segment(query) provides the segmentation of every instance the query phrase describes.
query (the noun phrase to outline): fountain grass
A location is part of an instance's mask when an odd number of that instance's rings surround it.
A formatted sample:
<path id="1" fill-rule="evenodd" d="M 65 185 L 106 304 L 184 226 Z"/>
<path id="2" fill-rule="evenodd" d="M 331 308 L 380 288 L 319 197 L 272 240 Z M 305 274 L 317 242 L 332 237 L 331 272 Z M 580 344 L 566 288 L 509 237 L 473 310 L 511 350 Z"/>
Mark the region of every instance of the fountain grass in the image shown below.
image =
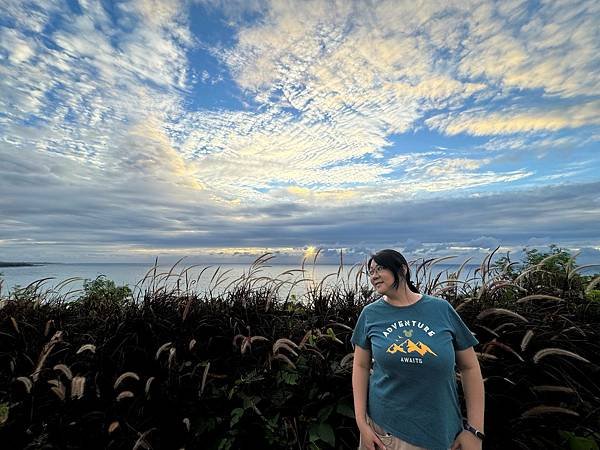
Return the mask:
<path id="1" fill-rule="evenodd" d="M 242 276 L 230 282 L 219 268 L 199 274 L 213 275 L 207 292 L 195 291 L 199 278 L 189 279 L 189 267 L 178 271 L 176 263 L 168 273 L 157 273 L 157 263 L 140 283 L 131 289 L 101 277 L 85 283 L 82 291 L 67 291 L 73 279 L 50 291 L 41 280 L 0 299 L 0 441 L 16 449 L 182 449 L 350 449 L 358 446 L 358 433 L 353 414 L 351 379 L 352 357 L 351 333 L 361 309 L 375 298 L 363 264 L 353 265 L 345 278 L 340 276 L 344 264 L 326 278 L 336 279 L 334 284 L 312 282 L 304 261 L 295 280 L 272 278 L 260 277 L 260 268 L 274 256 L 267 253 L 256 260 Z M 486 449 L 598 449 L 600 422 L 600 304 L 597 293 L 598 277 L 582 276 L 573 256 L 553 246 L 550 253 L 529 252 L 524 263 L 512 263 L 508 255 L 492 263 L 494 251 L 471 273 L 465 273 L 467 260 L 456 272 L 431 275 L 434 266 L 449 257 L 411 262 L 419 291 L 449 300 L 481 342 L 476 347 L 486 387 Z M 304 282 L 307 292 L 298 298 L 291 293 L 294 286 Z"/>

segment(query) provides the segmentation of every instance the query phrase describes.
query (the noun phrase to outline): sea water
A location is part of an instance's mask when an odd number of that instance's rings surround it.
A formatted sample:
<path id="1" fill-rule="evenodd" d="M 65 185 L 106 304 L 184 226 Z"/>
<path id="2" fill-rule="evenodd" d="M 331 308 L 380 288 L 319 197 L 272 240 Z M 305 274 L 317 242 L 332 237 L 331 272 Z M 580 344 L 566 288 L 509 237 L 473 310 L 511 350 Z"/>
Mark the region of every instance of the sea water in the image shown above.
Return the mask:
<path id="1" fill-rule="evenodd" d="M 249 264 L 202 264 L 195 266 L 182 266 L 160 265 L 155 268 L 152 264 L 142 263 L 68 263 L 66 264 L 46 264 L 42 265 L 0 268 L 1 295 L 5 295 L 17 288 L 40 282 L 41 290 L 52 290 L 60 287 L 60 292 L 77 291 L 83 287 L 84 280 L 93 280 L 101 276 L 114 281 L 117 286 L 126 285 L 138 292 L 152 287 L 152 279 L 158 285 L 201 293 L 210 291 L 215 294 L 221 293 L 236 281 L 241 282 L 243 278 L 261 279 L 255 282 L 254 287 L 269 284 L 269 279 L 276 280 L 270 286 L 279 285 L 279 293 L 285 296 L 290 292 L 297 296 L 302 295 L 313 286 L 323 281 L 324 286 L 341 286 L 351 287 L 369 284 L 363 268 L 359 277 L 359 265 L 345 265 L 305 264 L 303 272 L 301 265 L 285 265 L 267 264 L 253 267 Z M 445 274 L 458 270 L 459 265 L 434 265 L 426 276 L 434 277 L 441 273 L 440 281 L 446 279 Z M 476 266 L 471 265 L 464 268 L 460 278 L 464 280 L 467 274 L 472 274 Z"/>

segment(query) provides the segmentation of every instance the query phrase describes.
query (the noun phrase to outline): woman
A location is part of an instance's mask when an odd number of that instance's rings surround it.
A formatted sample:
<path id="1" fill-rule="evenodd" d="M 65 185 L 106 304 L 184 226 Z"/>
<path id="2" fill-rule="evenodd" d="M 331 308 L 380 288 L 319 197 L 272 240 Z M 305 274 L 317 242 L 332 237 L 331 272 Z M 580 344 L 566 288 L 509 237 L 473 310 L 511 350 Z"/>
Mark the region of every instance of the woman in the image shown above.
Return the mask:
<path id="1" fill-rule="evenodd" d="M 363 308 L 351 339 L 355 347 L 352 378 L 355 414 L 360 434 L 360 449 L 415 450 L 419 449 L 436 450 L 480 450 L 482 446 L 484 413 L 484 388 L 479 364 L 473 348 L 478 342 L 448 301 L 419 293 L 410 279 L 410 271 L 406 259 L 398 252 L 386 248 L 370 258 L 367 265 L 371 282 L 381 298 Z M 460 370 L 468 417 L 463 422 L 458 397 L 455 372 L 455 364 Z"/>

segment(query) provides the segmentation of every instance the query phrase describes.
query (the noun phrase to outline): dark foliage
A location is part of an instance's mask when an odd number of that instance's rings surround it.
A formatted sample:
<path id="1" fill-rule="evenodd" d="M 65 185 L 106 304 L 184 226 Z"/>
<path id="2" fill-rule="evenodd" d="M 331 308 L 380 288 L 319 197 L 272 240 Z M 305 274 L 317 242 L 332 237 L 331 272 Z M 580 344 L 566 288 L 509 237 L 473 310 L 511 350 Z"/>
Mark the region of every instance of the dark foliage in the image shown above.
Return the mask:
<path id="1" fill-rule="evenodd" d="M 195 293 L 183 270 L 172 284 L 172 274 L 151 273 L 133 292 L 102 278 L 84 284 L 84 290 L 75 301 L 54 292 L 42 292 L 42 282 L 17 291 L 0 301 L 0 440 L 3 448 L 26 449 L 260 449 L 357 448 L 358 436 L 353 414 L 351 382 L 352 350 L 349 336 L 363 306 L 374 298 L 361 265 L 356 265 L 354 279 L 340 280 L 334 286 L 307 282 L 308 292 L 301 300 L 291 296 L 288 285 L 277 279 L 258 284 L 257 268 L 273 257 L 265 254 L 250 267 L 249 273 L 229 285 L 224 294 Z M 511 264 L 508 255 L 491 264 L 493 252 L 472 275 L 446 274 L 445 279 L 428 277 L 431 267 L 443 259 L 423 261 L 414 268 L 420 290 L 450 300 L 480 341 L 477 350 L 486 384 L 486 449 L 595 449 L 600 422 L 599 347 L 600 302 L 593 300 L 597 278 L 580 276 L 573 257 L 554 247 L 550 254 L 531 253 L 522 265 Z M 217 270 L 213 276 L 213 288 L 224 282 Z"/>

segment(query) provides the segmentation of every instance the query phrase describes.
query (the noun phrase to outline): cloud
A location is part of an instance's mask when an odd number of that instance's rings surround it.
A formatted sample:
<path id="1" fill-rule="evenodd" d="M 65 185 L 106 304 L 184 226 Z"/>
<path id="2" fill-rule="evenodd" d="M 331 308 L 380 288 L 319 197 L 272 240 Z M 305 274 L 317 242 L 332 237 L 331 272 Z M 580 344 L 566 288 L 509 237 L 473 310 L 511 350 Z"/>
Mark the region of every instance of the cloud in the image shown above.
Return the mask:
<path id="1" fill-rule="evenodd" d="M 276 1 L 239 2 L 207 1 L 195 2 L 235 32 L 232 45 L 202 43 L 192 31 L 189 2 L 148 0 L 120 2 L 109 12 L 102 2 L 79 1 L 79 11 L 63 2 L 8 2 L 3 3 L 5 15 L 0 37 L 0 161 L 2 251 L 19 256 L 28 248 L 42 255 L 108 255 L 194 252 L 231 247 L 239 254 L 246 248 L 295 249 L 321 241 L 333 256 L 337 245 L 360 252 L 378 245 L 400 244 L 424 255 L 454 247 L 481 249 L 496 242 L 521 243 L 533 235 L 579 243 L 592 242 L 597 201 L 590 190 L 593 184 L 555 186 L 589 168 L 553 161 L 554 166 L 513 158 L 516 150 L 571 148 L 574 161 L 598 143 L 600 75 L 597 70 L 600 44 L 594 32 L 600 9 L 596 2 L 432 2 L 415 5 L 393 1 L 370 2 Z M 193 95 L 196 82 L 211 90 L 227 106 L 215 107 Z M 545 190 L 515 193 L 516 185 L 542 183 Z M 585 160 L 595 167 L 598 161 L 585 153 Z"/>
<path id="2" fill-rule="evenodd" d="M 132 4 L 120 4 L 116 12 L 121 15 L 121 21 L 114 21 L 100 3 L 81 3 L 82 12 L 78 14 L 68 9 L 66 4 L 52 5 L 45 3 L 30 8 L 38 12 L 35 28 L 43 26 L 50 30 L 43 38 L 30 39 L 27 28 L 34 28 L 19 10 L 8 8 L 13 15 L 10 19 L 20 26 L 2 31 L 13 38 L 2 42 L 3 50 L 10 54 L 10 64 L 3 65 L 1 88 L 3 109 L 9 114 L 11 127 L 4 130 L 14 149 L 35 147 L 40 151 L 52 151 L 77 157 L 87 164 L 109 165 L 112 158 L 118 157 L 121 149 L 115 148 L 113 138 L 130 134 L 128 121 L 141 121 L 150 115 L 163 121 L 180 110 L 177 92 L 183 85 L 186 75 L 185 46 L 191 41 L 185 23 L 169 12 L 177 9 L 175 4 L 159 6 L 143 2 Z M 51 26 L 58 22 L 60 27 Z"/>
<path id="3" fill-rule="evenodd" d="M 501 245 L 501 241 L 493 237 L 485 236 L 481 236 L 468 242 L 468 244 L 473 246 L 477 248 L 485 249 L 486 251 L 490 251 L 495 249 Z"/>
<path id="4" fill-rule="evenodd" d="M 46 260 L 57 254 L 68 260 L 85 257 L 98 259 L 150 257 L 159 254 L 200 258 L 212 251 L 227 253 L 227 248 L 254 253 L 262 249 L 279 250 L 284 255 L 309 244 L 331 249 L 357 249 L 352 253 L 360 258 L 365 248 L 372 249 L 394 246 L 418 256 L 453 254 L 457 247 L 468 248 L 459 254 L 479 253 L 502 243 L 503 248 L 531 244 L 530 236 L 541 236 L 560 245 L 591 247 L 599 244 L 594 229 L 600 213 L 599 183 L 574 184 L 468 197 L 438 194 L 422 199 L 398 194 L 395 199 L 372 203 L 369 199 L 339 206 L 334 197 L 304 204 L 292 196 L 256 206 L 244 202 L 234 209 L 212 200 L 207 192 L 185 183 L 174 184 L 153 167 L 167 167 L 170 156 L 157 153 L 160 163 L 150 162 L 146 172 L 156 174 L 148 178 L 114 175 L 107 177 L 98 167 L 92 166 L 82 169 L 76 159 L 28 150 L 16 155 L 0 150 L 0 209 L 4 212 L 0 222 L 0 251 L 8 258 L 25 254 L 38 255 Z M 320 194 L 301 189 L 294 195 L 312 197 Z M 178 159 L 170 164 L 177 167 Z"/>
<path id="5" fill-rule="evenodd" d="M 587 125 L 600 125 L 600 100 L 560 109 L 532 109 L 528 111 L 518 110 L 495 112 L 491 113 L 482 109 L 466 111 L 456 114 L 448 114 L 438 115 L 426 120 L 427 125 L 450 135 L 465 133 L 477 136 L 538 132 L 547 130 L 556 131 L 566 128 L 575 128 Z"/>
<path id="6" fill-rule="evenodd" d="M 332 192 L 345 192 L 340 202 L 363 191 L 348 191 L 349 179 L 355 187 L 395 182 L 393 155 L 384 152 L 393 145 L 390 136 L 415 130 L 431 111 L 448 110 L 421 123 L 450 135 L 464 133 L 482 135 L 552 130 L 597 123 L 598 101 L 592 101 L 563 110 L 515 109 L 490 112 L 485 106 L 460 111 L 465 103 L 488 93 L 506 94 L 507 80 L 517 79 L 508 73 L 521 67 L 513 62 L 503 68 L 503 77 L 495 76 L 492 65 L 475 74 L 469 62 L 473 54 L 489 54 L 491 37 L 504 34 L 508 18 L 518 17 L 523 27 L 503 46 L 494 45 L 496 61 L 520 61 L 516 54 L 537 56 L 545 48 L 581 51 L 567 46 L 524 46 L 529 36 L 555 37 L 591 24 L 571 14 L 559 24 L 551 13 L 532 14 L 525 6 L 481 3 L 442 5 L 427 2 L 417 13 L 412 6 L 380 1 L 366 11 L 362 2 L 254 2 L 236 7 L 217 1 L 199 2 L 206 9 L 222 12 L 238 30 L 234 47 L 212 49 L 247 96 L 251 96 L 259 108 L 247 111 L 219 110 L 185 111 L 182 99 L 188 86 L 190 70 L 186 52 L 197 45 L 189 30 L 188 10 L 181 2 L 144 1 L 120 3 L 113 18 L 100 4 L 82 3 L 82 14 L 75 14 L 65 6 L 44 4 L 34 25 L 14 7 L 9 10 L 22 27 L 10 29 L 11 62 L 3 91 L 10 100 L 14 126 L 8 134 L 13 146 L 34 146 L 41 151 L 57 151 L 105 168 L 121 168 L 123 159 L 143 172 L 139 155 L 123 156 L 122 144 L 136 134 L 135 128 L 148 119 L 163 137 L 163 146 L 180 155 L 180 165 L 189 165 L 188 182 L 206 187 L 220 203 L 235 205 L 236 196 L 242 201 L 270 201 L 281 196 L 281 184 Z M 484 185 L 508 179 L 488 164 L 457 166 L 459 160 L 450 154 L 440 156 L 436 168 L 431 163 L 428 174 L 433 185 L 461 187 L 461 169 Z M 70 18 L 47 36 L 56 46 L 38 45 L 23 32 L 62 16 Z M 35 137 L 14 122 L 31 120 L 32 115 L 37 118 Z M 589 76 L 587 64 L 568 69 Z M 508 178 L 527 176 L 530 171 L 513 171 Z M 593 14 L 595 9 L 588 5 L 580 11 Z"/>
<path id="7" fill-rule="evenodd" d="M 228 68 L 236 83 L 260 106 L 258 111 L 200 111 L 187 117 L 180 126 L 181 134 L 187 136 L 182 146 L 188 159 L 198 159 L 207 172 L 219 174 L 219 190 L 226 192 L 231 185 L 255 186 L 240 193 L 248 201 L 267 201 L 281 197 L 280 184 L 289 184 L 289 191 L 299 193 L 301 188 L 334 191 L 347 188 L 347 179 L 356 184 L 355 195 L 369 195 L 369 186 L 414 185 L 413 192 L 487 185 L 529 177 L 534 171 L 519 168 L 502 174 L 488 161 L 462 163 L 450 153 L 442 152 L 436 164 L 430 161 L 428 186 L 424 190 L 417 179 L 399 179 L 392 169 L 403 156 L 383 155 L 393 145 L 389 137 L 425 126 L 448 135 L 466 133 L 475 136 L 550 132 L 598 124 L 598 101 L 588 99 L 565 106 L 554 103 L 562 94 L 566 100 L 578 92 L 556 91 L 552 77 L 530 76 L 538 83 L 534 85 L 516 83 L 532 62 L 545 59 L 550 49 L 553 58 L 565 58 L 566 52 L 575 52 L 578 64 L 562 68 L 582 80 L 590 79 L 590 68 L 578 55 L 590 53 L 579 45 L 529 45 L 532 36 L 562 36 L 564 41 L 575 28 L 592 29 L 592 23 L 569 14 L 561 23 L 550 13 L 535 14 L 524 4 L 479 2 L 457 3 L 447 6 L 427 2 L 419 10 L 392 2 L 378 2 L 365 9 L 363 2 L 330 3 L 317 1 L 301 2 L 259 2 L 250 8 L 255 19 L 246 22 L 242 14 L 234 14 L 238 32 L 234 47 L 213 49 L 213 54 Z M 523 89 L 535 89 L 554 94 L 554 99 L 539 97 L 551 107 L 533 107 L 525 102 L 509 108 L 496 103 L 494 98 L 519 98 Z M 473 59 L 482 54 L 486 62 L 477 73 Z M 212 8 L 226 8 L 219 2 L 204 2 Z M 510 23 L 516 16 L 521 28 L 516 30 Z M 247 176 L 234 169 L 242 165 L 248 169 Z M 595 12 L 591 5 L 585 4 L 580 11 Z M 595 95 L 591 84 L 586 95 Z M 464 109 L 469 102 L 478 106 Z M 506 37 L 506 46 L 497 40 Z M 300 201 L 309 196 L 296 195 Z"/>
<path id="8" fill-rule="evenodd" d="M 496 152 L 501 152 L 509 150 L 545 151 L 552 150 L 576 149 L 600 141 L 600 136 L 592 133 L 588 130 L 584 131 L 580 131 L 576 134 L 566 135 L 554 135 L 548 132 L 523 134 L 510 136 L 494 136 L 479 147 L 483 149 Z"/>
<path id="9" fill-rule="evenodd" d="M 535 247 L 544 246 L 548 246 L 553 243 L 549 237 L 533 237 L 529 239 L 528 239 L 526 243 L 527 246 Z"/>
<path id="10" fill-rule="evenodd" d="M 476 2 L 470 5 L 473 9 L 468 20 L 466 40 L 463 44 L 465 49 L 459 64 L 459 71 L 463 76 L 483 78 L 511 89 L 540 89 L 549 94 L 570 97 L 596 95 L 600 86 L 600 75 L 596 68 L 598 64 L 598 40 L 595 36 L 595 30 L 600 11 L 597 1 L 543 1 L 537 8 L 527 2 L 509 1 L 505 2 Z"/>
<path id="11" fill-rule="evenodd" d="M 196 174 L 198 170 L 193 163 L 189 164 L 173 146 L 171 141 L 162 129 L 158 120 L 152 117 L 148 117 L 143 121 L 130 127 L 129 132 L 119 144 L 119 147 L 128 149 L 117 160 L 119 171 L 124 174 L 132 173 L 138 178 L 142 173 L 144 177 L 168 182 L 203 191 L 207 187 L 199 181 Z M 123 175 L 128 178 L 128 175 Z"/>

